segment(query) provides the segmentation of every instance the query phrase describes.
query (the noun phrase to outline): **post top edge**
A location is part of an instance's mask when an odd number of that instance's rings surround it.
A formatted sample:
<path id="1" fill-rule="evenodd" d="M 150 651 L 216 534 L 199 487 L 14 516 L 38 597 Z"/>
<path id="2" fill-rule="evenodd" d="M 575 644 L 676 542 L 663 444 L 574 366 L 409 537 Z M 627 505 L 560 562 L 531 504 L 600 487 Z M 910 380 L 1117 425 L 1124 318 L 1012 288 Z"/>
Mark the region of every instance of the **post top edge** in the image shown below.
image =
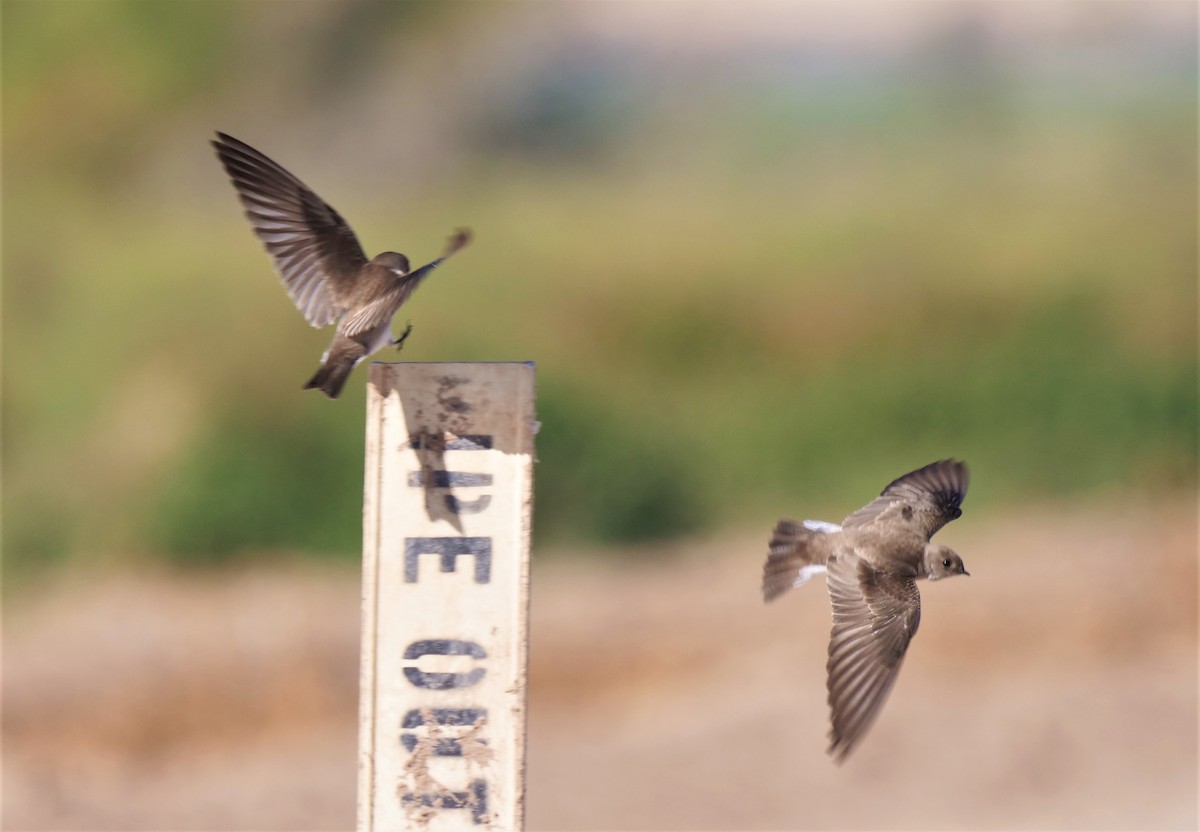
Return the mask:
<path id="1" fill-rule="evenodd" d="M 536 363 L 531 361 L 479 362 L 373 362 L 369 365 L 367 382 L 368 396 L 374 395 L 386 399 L 401 386 L 415 379 L 436 379 L 441 377 L 476 378 L 505 377 L 515 379 L 524 379 L 531 385 L 536 375 Z"/>

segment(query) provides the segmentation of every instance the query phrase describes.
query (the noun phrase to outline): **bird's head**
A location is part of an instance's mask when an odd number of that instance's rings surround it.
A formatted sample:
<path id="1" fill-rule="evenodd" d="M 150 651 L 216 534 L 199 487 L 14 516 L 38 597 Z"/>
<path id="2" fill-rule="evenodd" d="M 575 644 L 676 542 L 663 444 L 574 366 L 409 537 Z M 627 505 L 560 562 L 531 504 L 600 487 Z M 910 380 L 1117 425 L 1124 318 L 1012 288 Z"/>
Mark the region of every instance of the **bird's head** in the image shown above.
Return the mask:
<path id="1" fill-rule="evenodd" d="M 927 576 L 929 580 L 935 580 L 961 574 L 969 576 L 960 556 L 948 547 L 936 544 L 928 544 L 925 550 L 924 563 Z"/>
<path id="2" fill-rule="evenodd" d="M 410 265 L 406 256 L 400 253 L 388 251 L 379 254 L 374 257 L 372 262 L 389 270 L 395 272 L 399 275 L 406 275 L 410 270 Z"/>

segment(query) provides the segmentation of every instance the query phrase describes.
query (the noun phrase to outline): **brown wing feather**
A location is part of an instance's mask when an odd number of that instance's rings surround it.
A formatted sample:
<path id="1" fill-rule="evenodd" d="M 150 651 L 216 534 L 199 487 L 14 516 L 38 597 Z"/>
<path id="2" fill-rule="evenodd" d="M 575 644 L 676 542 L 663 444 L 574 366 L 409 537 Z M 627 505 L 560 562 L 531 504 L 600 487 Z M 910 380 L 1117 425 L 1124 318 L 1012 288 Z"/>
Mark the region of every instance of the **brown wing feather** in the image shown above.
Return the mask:
<path id="1" fill-rule="evenodd" d="M 880 572 L 851 552 L 841 552 L 829 561 L 827 580 L 833 611 L 833 623 L 829 648 L 827 685 L 832 724 L 829 753 L 840 762 L 852 749 L 873 722 L 893 685 L 909 643 L 920 622 L 920 601 L 914 578 Z"/>
<path id="2" fill-rule="evenodd" d="M 895 480 L 884 489 L 880 496 L 845 519 L 842 526 L 848 529 L 859 528 L 881 521 L 898 524 L 910 524 L 928 540 L 947 523 L 961 516 L 961 507 L 969 482 L 969 473 L 965 463 L 954 460 L 941 460 L 909 473 Z"/>
<path id="3" fill-rule="evenodd" d="M 235 187 L 256 234 L 270 254 L 292 300 L 311 325 L 317 328 L 332 323 L 345 311 L 345 300 L 361 268 L 367 261 L 355 234 L 338 212 L 288 171 L 254 148 L 226 134 L 218 133 L 212 144 Z"/>

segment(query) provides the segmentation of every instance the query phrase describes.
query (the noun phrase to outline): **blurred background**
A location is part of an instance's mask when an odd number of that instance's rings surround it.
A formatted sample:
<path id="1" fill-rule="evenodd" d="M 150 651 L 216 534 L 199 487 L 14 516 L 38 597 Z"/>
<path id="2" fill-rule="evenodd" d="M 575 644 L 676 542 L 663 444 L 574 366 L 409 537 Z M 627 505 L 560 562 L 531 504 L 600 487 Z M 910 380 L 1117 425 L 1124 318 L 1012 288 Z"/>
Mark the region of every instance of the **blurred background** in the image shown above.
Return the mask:
<path id="1" fill-rule="evenodd" d="M 966 828 L 1192 828 L 1196 827 L 1197 7 L 1191 2 L 23 2 L 3 2 L 4 827 L 15 829 L 341 829 L 353 824 L 364 368 L 336 403 L 302 390 L 331 334 L 309 329 L 288 300 L 207 142 L 216 129 L 246 140 L 289 168 L 348 218 L 368 254 L 394 248 L 423 263 L 463 224 L 477 237 L 400 311 L 414 326 L 403 361 L 536 360 L 539 398 L 528 820 L 537 829 Z M 843 768 L 824 758 L 824 657 L 829 605 L 818 588 L 763 609 L 756 590 L 768 531 L 781 514 L 838 520 L 904 472 L 946 455 L 967 459 L 974 475 L 964 517 L 938 538 L 961 552 L 974 578 L 925 589 L 923 629 L 880 724 Z"/>

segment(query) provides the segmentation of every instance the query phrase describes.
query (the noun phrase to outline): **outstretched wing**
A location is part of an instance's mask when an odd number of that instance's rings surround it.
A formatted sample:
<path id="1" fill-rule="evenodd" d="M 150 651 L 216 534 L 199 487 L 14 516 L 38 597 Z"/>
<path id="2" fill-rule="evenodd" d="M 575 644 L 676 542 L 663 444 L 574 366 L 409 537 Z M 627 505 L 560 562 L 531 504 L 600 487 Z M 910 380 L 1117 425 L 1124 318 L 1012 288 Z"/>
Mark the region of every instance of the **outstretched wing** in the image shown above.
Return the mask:
<path id="1" fill-rule="evenodd" d="M 969 473 L 965 463 L 954 460 L 940 460 L 900 477 L 888 485 L 877 499 L 847 517 L 843 524 L 846 529 L 858 528 L 878 522 L 902 525 L 911 525 L 928 540 L 947 523 L 961 516 L 961 505 L 969 483 Z"/>
<path id="2" fill-rule="evenodd" d="M 335 321 L 345 310 L 345 298 L 367 259 L 354 233 L 337 211 L 281 166 L 250 146 L 219 131 L 213 145 L 235 188 L 256 234 L 269 252 L 293 302 L 312 326 L 321 327 Z"/>
<path id="3" fill-rule="evenodd" d="M 398 278 L 386 292 L 349 315 L 342 321 L 339 331 L 343 334 L 351 337 L 371 330 L 383 324 L 389 323 L 397 311 L 429 274 L 449 257 L 467 245 L 472 237 L 468 229 L 458 229 L 450 238 L 441 257 L 422 267 Z"/>
<path id="4" fill-rule="evenodd" d="M 829 648 L 827 688 L 832 722 L 829 752 L 839 762 L 849 753 L 874 720 L 893 685 L 909 643 L 916 631 L 920 621 L 920 599 L 914 578 L 881 572 L 850 550 L 843 550 L 829 560 L 827 578 L 833 613 L 833 623 Z"/>

